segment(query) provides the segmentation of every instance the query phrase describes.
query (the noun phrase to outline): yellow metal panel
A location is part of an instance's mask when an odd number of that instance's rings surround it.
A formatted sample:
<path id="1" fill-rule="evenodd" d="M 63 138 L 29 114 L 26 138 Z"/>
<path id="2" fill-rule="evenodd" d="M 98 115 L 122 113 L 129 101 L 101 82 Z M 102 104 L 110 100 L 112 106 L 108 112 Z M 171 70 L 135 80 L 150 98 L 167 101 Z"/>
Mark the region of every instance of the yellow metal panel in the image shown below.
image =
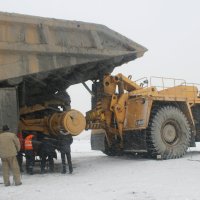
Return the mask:
<path id="1" fill-rule="evenodd" d="M 158 96 L 172 97 L 177 98 L 184 98 L 193 99 L 197 98 L 198 91 L 197 87 L 191 86 L 175 86 L 177 87 L 172 87 L 158 92 Z"/>
<path id="2" fill-rule="evenodd" d="M 125 123 L 124 126 L 124 130 L 144 129 L 147 128 L 152 104 L 152 100 L 149 98 L 139 98 L 137 99 L 129 99 L 128 102 L 128 106 L 127 110 Z"/>

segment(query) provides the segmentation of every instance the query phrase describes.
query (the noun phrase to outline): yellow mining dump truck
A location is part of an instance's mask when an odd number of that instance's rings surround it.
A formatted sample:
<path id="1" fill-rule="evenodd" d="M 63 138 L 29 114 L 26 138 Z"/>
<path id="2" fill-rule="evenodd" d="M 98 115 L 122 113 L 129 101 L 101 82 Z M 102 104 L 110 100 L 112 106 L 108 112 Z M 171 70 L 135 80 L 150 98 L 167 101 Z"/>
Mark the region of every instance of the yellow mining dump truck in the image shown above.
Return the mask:
<path id="1" fill-rule="evenodd" d="M 198 88 L 192 84 L 187 85 L 183 80 L 168 79 L 160 78 L 161 83 L 161 87 L 152 86 L 152 77 L 150 81 L 145 80 L 139 83 L 131 80 L 131 77 L 126 77 L 121 74 L 114 76 L 108 74 L 93 82 L 92 90 L 93 94 L 92 103 L 92 110 L 86 113 L 87 129 L 92 129 L 91 142 L 92 149 L 102 151 L 109 156 L 120 155 L 124 152 L 148 152 L 152 157 L 165 159 L 178 158 L 185 154 L 189 146 L 194 146 L 196 141 L 200 141 L 200 100 Z M 169 88 L 164 84 L 170 80 L 172 83 Z"/>
<path id="2" fill-rule="evenodd" d="M 13 132 L 22 132 L 23 136 L 34 132 L 38 137 L 48 135 L 55 138 L 59 135 L 61 131 L 67 132 L 75 136 L 85 129 L 85 117 L 78 111 L 70 109 L 70 98 L 66 90 L 71 85 L 78 83 L 83 83 L 88 80 L 98 79 L 101 74 L 110 73 L 116 67 L 122 64 L 135 59 L 143 55 L 146 49 L 140 45 L 130 40 L 102 25 L 73 21 L 62 20 L 15 14 L 6 13 L 0 12 L 0 130 L 3 124 L 7 124 Z"/>

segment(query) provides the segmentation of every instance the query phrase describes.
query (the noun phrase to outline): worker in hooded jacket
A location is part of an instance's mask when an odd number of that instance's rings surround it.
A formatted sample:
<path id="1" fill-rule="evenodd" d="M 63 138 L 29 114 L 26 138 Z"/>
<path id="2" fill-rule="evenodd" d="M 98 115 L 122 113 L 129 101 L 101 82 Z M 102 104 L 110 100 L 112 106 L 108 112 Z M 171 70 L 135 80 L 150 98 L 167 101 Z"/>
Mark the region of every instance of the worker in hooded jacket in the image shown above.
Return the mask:
<path id="1" fill-rule="evenodd" d="M 73 141 L 72 135 L 67 133 L 65 134 L 66 133 L 61 133 L 58 138 L 58 149 L 61 153 L 62 166 L 62 170 L 61 173 L 65 174 L 66 172 L 66 156 L 67 158 L 69 169 L 69 173 L 71 174 L 73 171 L 72 163 L 71 158 L 71 147 L 70 147 Z"/>
<path id="2" fill-rule="evenodd" d="M 9 132 L 9 129 L 7 125 L 5 125 L 2 127 L 2 131 L 0 134 L 0 155 L 2 162 L 3 178 L 5 187 L 6 186 L 10 186 L 9 173 L 10 169 L 11 170 L 13 174 L 13 178 L 16 186 L 22 184 L 21 181 L 20 171 L 16 156 L 17 154 L 20 150 L 20 144 L 19 140 L 16 135 L 16 134 Z"/>
<path id="3" fill-rule="evenodd" d="M 42 140 L 40 145 L 39 146 L 38 150 L 38 154 L 41 158 L 41 174 L 44 174 L 45 172 L 46 164 L 47 160 L 49 162 L 49 166 L 50 172 L 54 172 L 54 158 L 58 159 L 57 158 L 57 155 L 55 149 L 56 151 L 56 143 L 55 145 L 53 144 L 57 141 L 56 140 L 46 137 L 45 136 Z"/>

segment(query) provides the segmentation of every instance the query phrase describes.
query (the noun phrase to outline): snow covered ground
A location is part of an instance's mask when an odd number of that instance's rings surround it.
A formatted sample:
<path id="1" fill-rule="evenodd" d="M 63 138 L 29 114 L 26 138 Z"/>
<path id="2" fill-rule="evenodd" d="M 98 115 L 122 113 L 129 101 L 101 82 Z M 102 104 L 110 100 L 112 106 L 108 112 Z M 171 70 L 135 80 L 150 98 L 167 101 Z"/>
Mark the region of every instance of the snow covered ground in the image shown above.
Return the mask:
<path id="1" fill-rule="evenodd" d="M 35 171 L 35 175 L 31 176 L 26 174 L 22 175 L 23 186 L 15 186 L 5 187 L 1 183 L 0 188 L 0 200 L 55 200 L 128 200 L 200 200 L 200 194 L 199 184 L 200 176 L 200 144 L 195 148 L 190 148 L 184 158 L 172 160 L 159 161 L 130 156 L 120 157 L 109 157 L 99 152 L 90 150 L 90 143 L 88 137 L 83 138 L 74 139 L 72 147 L 72 153 L 74 172 L 72 175 L 68 174 L 64 175 L 60 174 L 61 162 L 59 157 L 55 162 L 56 172 L 52 174 L 47 173 L 43 175 L 39 174 L 39 167 L 36 163 Z M 0 169 L 0 182 L 2 182 L 2 173 Z"/>

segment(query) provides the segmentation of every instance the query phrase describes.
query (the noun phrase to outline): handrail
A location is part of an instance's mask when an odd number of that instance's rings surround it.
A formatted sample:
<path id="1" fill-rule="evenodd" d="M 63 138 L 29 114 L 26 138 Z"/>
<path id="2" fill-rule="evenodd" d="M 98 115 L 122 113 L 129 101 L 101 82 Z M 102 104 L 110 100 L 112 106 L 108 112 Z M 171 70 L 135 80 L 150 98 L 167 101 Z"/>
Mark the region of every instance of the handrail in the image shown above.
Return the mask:
<path id="1" fill-rule="evenodd" d="M 193 98 L 195 98 L 200 97 L 200 84 L 194 83 L 188 83 L 183 79 L 178 79 L 166 77 L 152 76 L 148 79 L 147 77 L 143 77 L 133 81 L 136 82 L 141 82 L 137 84 L 141 84 L 145 83 L 146 84 L 144 88 L 150 87 L 154 87 L 158 89 L 158 92 L 164 90 L 171 88 L 174 88 L 174 96 L 175 98 L 179 96 L 180 94 L 180 90 L 178 93 L 178 86 L 194 86 L 192 87 L 190 92 L 190 88 L 184 89 L 184 87 L 182 91 L 186 97 L 186 98 L 189 96 Z M 146 80 L 149 80 L 145 82 L 144 81 Z M 144 80 L 143 82 L 140 81 Z M 142 90 L 141 93 L 142 95 Z M 197 87 L 197 91 L 196 89 Z M 191 95 L 188 95 L 189 94 Z"/>

